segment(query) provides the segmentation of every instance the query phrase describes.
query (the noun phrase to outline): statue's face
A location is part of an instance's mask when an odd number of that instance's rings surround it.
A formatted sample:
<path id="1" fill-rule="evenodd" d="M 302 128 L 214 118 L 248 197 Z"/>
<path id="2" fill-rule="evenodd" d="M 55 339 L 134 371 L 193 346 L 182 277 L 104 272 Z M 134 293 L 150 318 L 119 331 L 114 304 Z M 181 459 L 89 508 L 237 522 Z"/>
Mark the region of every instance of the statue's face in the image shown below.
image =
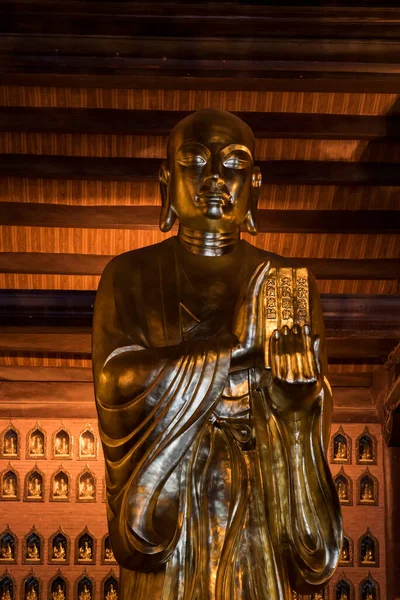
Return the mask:
<path id="1" fill-rule="evenodd" d="M 226 233 L 237 230 L 243 222 L 261 183 L 261 177 L 258 169 L 254 167 L 253 158 L 254 139 L 251 131 L 244 122 L 226 112 L 209 110 L 195 113 L 181 122 L 172 133 L 169 144 L 167 193 L 169 201 L 181 224 L 189 228 L 205 231 Z"/>

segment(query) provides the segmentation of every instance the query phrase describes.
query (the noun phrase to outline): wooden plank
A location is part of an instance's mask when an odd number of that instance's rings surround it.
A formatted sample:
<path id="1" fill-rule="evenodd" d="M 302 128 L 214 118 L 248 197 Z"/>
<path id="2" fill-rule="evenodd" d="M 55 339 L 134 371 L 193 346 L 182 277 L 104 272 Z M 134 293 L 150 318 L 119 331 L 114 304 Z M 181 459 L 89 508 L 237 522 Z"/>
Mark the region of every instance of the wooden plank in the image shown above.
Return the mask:
<path id="1" fill-rule="evenodd" d="M 133 181 L 138 182 L 157 181 L 162 159 L 83 157 L 18 154 L 0 154 L 0 176 L 82 180 L 115 181 Z M 284 160 L 280 161 L 257 161 L 262 172 L 264 184 L 343 185 L 366 185 L 393 186 L 400 185 L 400 170 L 396 163 L 327 161 L 307 161 Z"/>
<path id="2" fill-rule="evenodd" d="M 63 354 L 83 354 L 88 357 L 91 352 L 91 328 L 75 327 L 4 327 L 0 328 L 0 352 L 37 352 Z M 382 364 L 396 343 L 396 339 L 390 338 L 384 339 L 373 337 L 368 337 L 368 333 L 361 332 L 358 337 L 345 335 L 341 331 L 336 338 L 328 337 L 327 342 L 328 361 L 337 363 L 358 361 L 378 363 Z M 336 334 L 332 331 L 329 335 Z"/>
<path id="3" fill-rule="evenodd" d="M 0 256 L 0 273 L 37 274 L 88 275 L 101 275 L 106 265 L 114 256 L 109 255 L 94 255 L 86 254 L 31 252 L 2 252 Z M 315 276 L 319 280 L 388 280 L 400 278 L 400 259 L 336 259 L 314 258 L 293 258 L 293 260 L 307 267 Z"/>
<path id="4" fill-rule="evenodd" d="M 0 365 L 0 381 L 18 382 L 25 381 L 36 382 L 40 381 L 63 382 L 93 382 L 93 378 L 92 369 L 75 367 L 41 367 L 19 366 L 8 366 Z M 332 387 L 371 387 L 373 379 L 373 372 L 346 372 L 328 371 L 328 377 Z"/>
<path id="5" fill-rule="evenodd" d="M 26 226 L 109 229 L 158 229 L 160 208 L 156 206 L 108 206 L 104 205 L 82 206 L 42 203 L 24 203 L 2 202 L 0 214 L 0 225 L 15 226 Z M 263 209 L 258 211 L 258 226 L 260 232 L 289 233 L 397 233 L 400 229 L 400 211 L 389 210 L 385 211 L 373 210 L 348 211 L 344 210 L 271 210 Z"/>
<path id="6" fill-rule="evenodd" d="M 188 115 L 189 111 L 136 110 L 110 109 L 95 109 L 39 107 L 0 107 L 0 131 L 17 132 L 86 133 L 107 134 L 156 135 L 168 135 L 172 128 L 182 119 Z M 334 140 L 391 140 L 400 138 L 400 116 L 385 116 L 355 115 L 286 113 L 236 112 L 252 129 L 256 137 Z"/>
<path id="7" fill-rule="evenodd" d="M 84 382 L 35 382 L 34 387 L 30 381 L 0 381 L 0 418 L 14 418 L 18 417 L 33 418 L 41 418 L 50 416 L 54 418 L 83 417 L 96 418 L 96 413 L 93 384 Z M 333 422 L 377 422 L 377 413 L 375 407 L 371 404 L 370 393 L 366 387 L 345 388 L 337 387 L 334 392 Z"/>
<path id="8" fill-rule="evenodd" d="M 75 73 L 62 68 L 62 60 L 53 68 L 45 69 L 43 65 L 32 65 L 32 59 L 27 65 L 12 69 L 0 65 L 1 80 L 3 85 L 16 86 L 35 86 L 50 87 L 155 90 L 185 90 L 230 91 L 284 92 L 382 94 L 400 94 L 400 76 L 396 73 L 359 72 L 360 63 L 355 63 L 352 70 L 346 71 L 340 70 L 340 65 L 328 65 L 331 71 L 321 71 L 318 63 L 313 71 L 302 70 L 292 71 L 268 71 L 252 73 L 247 71 L 225 72 L 225 71 L 181 73 L 161 72 L 155 69 L 149 74 L 135 70 L 129 73 L 113 68 L 112 72 L 92 73 L 77 69 Z"/>

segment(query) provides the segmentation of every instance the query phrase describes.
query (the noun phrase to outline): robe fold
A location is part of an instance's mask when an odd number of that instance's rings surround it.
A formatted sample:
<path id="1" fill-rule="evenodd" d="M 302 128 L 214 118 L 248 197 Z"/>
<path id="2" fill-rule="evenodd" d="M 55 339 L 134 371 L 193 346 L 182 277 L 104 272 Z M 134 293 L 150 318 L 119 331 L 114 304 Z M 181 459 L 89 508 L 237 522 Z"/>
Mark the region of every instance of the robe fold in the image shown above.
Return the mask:
<path id="1" fill-rule="evenodd" d="M 138 600 L 290 600 L 292 588 L 304 593 L 318 590 L 332 574 L 339 557 L 341 538 L 340 511 L 336 491 L 324 453 L 331 407 L 331 394 L 327 382 L 314 406 L 295 422 L 274 410 L 266 391 L 256 389 L 253 369 L 231 372 L 231 310 L 213 312 L 200 321 L 194 317 L 182 292 L 176 254 L 176 237 L 160 244 L 122 255 L 109 263 L 101 279 L 95 305 L 93 351 L 95 389 L 101 439 L 105 455 L 108 521 L 113 551 L 121 567 L 120 598 Z M 266 257 L 263 252 L 248 246 L 242 275 L 245 280 Z M 311 306 L 317 330 L 323 328 L 319 304 Z"/>

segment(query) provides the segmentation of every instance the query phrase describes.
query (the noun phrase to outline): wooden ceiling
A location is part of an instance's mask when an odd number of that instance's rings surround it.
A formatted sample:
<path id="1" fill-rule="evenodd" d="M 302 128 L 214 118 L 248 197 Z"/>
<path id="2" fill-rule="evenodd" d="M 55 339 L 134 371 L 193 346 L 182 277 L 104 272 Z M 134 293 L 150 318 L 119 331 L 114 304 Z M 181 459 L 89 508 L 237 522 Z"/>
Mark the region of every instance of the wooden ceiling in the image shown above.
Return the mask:
<path id="1" fill-rule="evenodd" d="M 331 375 L 337 387 L 373 388 L 372 372 L 381 369 L 400 337 L 399 279 L 400 275 L 400 12 L 397 2 L 309 2 L 301 6 L 288 0 L 283 7 L 278 1 L 207 3 L 94 2 L 90 0 L 13 0 L 0 3 L 0 288 L 0 379 L 7 380 L 38 379 L 87 382 L 90 359 L 90 328 L 93 297 L 102 269 L 113 255 L 164 239 L 157 226 L 160 201 L 157 178 L 160 161 L 165 157 L 166 139 L 173 124 L 191 111 L 209 106 L 234 111 L 250 124 L 256 135 L 256 157 L 263 174 L 258 237 L 248 241 L 273 252 L 297 258 L 316 274 L 323 297 Z M 359 415 L 366 397 L 360 392 Z"/>

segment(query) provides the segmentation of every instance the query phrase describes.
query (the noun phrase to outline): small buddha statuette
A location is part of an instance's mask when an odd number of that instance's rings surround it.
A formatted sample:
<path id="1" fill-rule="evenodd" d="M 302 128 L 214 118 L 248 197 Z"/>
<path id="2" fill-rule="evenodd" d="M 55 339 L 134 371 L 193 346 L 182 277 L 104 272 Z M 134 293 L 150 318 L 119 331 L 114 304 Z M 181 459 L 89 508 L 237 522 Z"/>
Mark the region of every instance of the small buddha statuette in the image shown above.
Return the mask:
<path id="1" fill-rule="evenodd" d="M 84 435 L 81 437 L 80 444 L 80 448 L 82 457 L 83 456 L 94 456 L 95 452 L 94 443 L 92 438 L 88 435 Z"/>
<path id="2" fill-rule="evenodd" d="M 363 555 L 362 562 L 365 563 L 374 563 L 375 561 L 374 555 L 373 551 L 371 547 L 368 547 L 365 552 L 364 557 Z"/>
<path id="3" fill-rule="evenodd" d="M 14 554 L 13 549 L 9 541 L 6 544 L 2 546 L 1 553 L 1 557 L 6 560 L 13 560 L 14 558 Z"/>
<path id="4" fill-rule="evenodd" d="M 338 600 L 348 600 L 348 596 L 346 592 L 342 592 L 340 596 L 340 599 Z"/>
<path id="5" fill-rule="evenodd" d="M 37 600 L 38 598 L 38 596 L 34 586 L 31 586 L 27 591 L 25 595 L 25 600 Z"/>
<path id="6" fill-rule="evenodd" d="M 362 489 L 361 496 L 361 500 L 367 502 L 372 502 L 374 499 L 373 493 L 373 489 L 371 484 L 368 480 L 363 487 Z"/>
<path id="7" fill-rule="evenodd" d="M 10 498 L 15 497 L 16 497 L 16 485 L 15 481 L 13 477 L 9 476 L 4 482 L 3 487 L 3 495 Z"/>
<path id="8" fill-rule="evenodd" d="M 31 560 L 39 560 L 40 558 L 40 551 L 35 541 L 32 545 L 28 546 L 27 551 L 28 558 Z"/>
<path id="9" fill-rule="evenodd" d="M 321 592 L 317 592 L 312 596 L 312 600 L 323 600 L 323 596 Z"/>
<path id="10" fill-rule="evenodd" d="M 28 483 L 28 495 L 31 497 L 40 498 L 42 494 L 42 487 L 41 482 L 38 477 L 36 477 Z"/>
<path id="11" fill-rule="evenodd" d="M 369 440 L 363 440 L 362 445 L 362 450 L 361 455 L 360 457 L 362 461 L 371 461 L 372 459 L 371 445 Z"/>
<path id="12" fill-rule="evenodd" d="M 53 559 L 58 560 L 63 560 L 63 562 L 66 558 L 66 554 L 65 549 L 61 541 L 55 546 L 53 546 Z"/>
<path id="13" fill-rule="evenodd" d="M 348 500 L 347 486 L 343 481 L 339 481 L 337 485 L 338 496 L 340 500 L 344 501 Z"/>
<path id="14" fill-rule="evenodd" d="M 118 599 L 118 595 L 112 583 L 106 595 L 106 600 L 116 600 Z"/>
<path id="15" fill-rule="evenodd" d="M 8 456 L 16 456 L 17 454 L 17 445 L 16 438 L 13 436 L 9 436 L 11 437 L 6 437 L 4 441 L 4 454 Z"/>
<path id="16" fill-rule="evenodd" d="M 348 562 L 349 560 L 349 555 L 348 550 L 346 546 L 343 546 L 342 549 L 340 557 L 340 561 L 344 562 Z"/>
<path id="17" fill-rule="evenodd" d="M 8 587 L 6 587 L 3 592 L 1 596 L 1 600 L 12 600 L 12 596 L 10 591 Z"/>
<path id="18" fill-rule="evenodd" d="M 105 551 L 105 560 L 108 561 L 115 561 L 115 557 L 112 548 L 106 548 Z"/>
<path id="19" fill-rule="evenodd" d="M 88 541 L 85 541 L 82 546 L 79 547 L 79 559 L 82 560 L 91 560 L 92 558 L 92 550 L 90 546 L 89 545 Z"/>
<path id="20" fill-rule="evenodd" d="M 54 483 L 54 496 L 61 498 L 67 498 L 68 496 L 68 484 L 65 480 L 64 478 L 60 478 L 60 480 L 55 480 Z"/>
<path id="21" fill-rule="evenodd" d="M 80 593 L 79 596 L 79 600 L 91 600 L 91 593 L 87 585 L 88 584 L 84 584 L 83 589 Z"/>
<path id="22" fill-rule="evenodd" d="M 68 456 L 69 454 L 69 446 L 67 438 L 64 436 L 60 437 L 56 437 L 55 446 L 55 454 L 62 456 Z"/>
<path id="23" fill-rule="evenodd" d="M 44 449 L 43 440 L 41 436 L 36 434 L 31 437 L 29 449 L 31 455 L 42 456 L 44 453 Z"/>
<path id="24" fill-rule="evenodd" d="M 65 600 L 65 595 L 62 587 L 60 584 L 56 587 L 58 588 L 52 593 L 52 599 L 55 600 Z"/>
<path id="25" fill-rule="evenodd" d="M 94 493 L 95 491 L 93 483 L 90 477 L 84 477 L 86 478 L 82 479 L 79 485 L 79 497 L 82 499 L 93 499 L 94 497 Z"/>
<path id="26" fill-rule="evenodd" d="M 347 458 L 347 447 L 345 443 L 343 441 L 339 440 L 337 444 L 335 459 L 340 459 L 342 460 Z"/>

